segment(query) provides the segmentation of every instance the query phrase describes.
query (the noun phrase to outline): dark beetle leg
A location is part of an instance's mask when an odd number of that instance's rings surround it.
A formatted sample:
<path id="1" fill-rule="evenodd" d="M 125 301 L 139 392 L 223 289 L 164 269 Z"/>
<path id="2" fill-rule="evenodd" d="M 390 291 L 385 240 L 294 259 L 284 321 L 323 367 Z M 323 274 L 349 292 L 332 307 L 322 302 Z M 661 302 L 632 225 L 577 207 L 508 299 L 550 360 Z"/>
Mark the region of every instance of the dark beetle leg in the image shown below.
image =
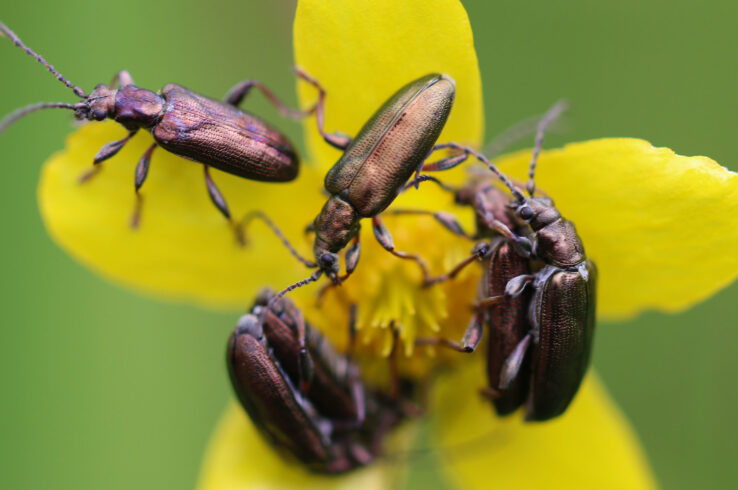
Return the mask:
<path id="1" fill-rule="evenodd" d="M 132 77 L 128 71 L 122 70 L 117 73 L 112 80 L 109 86 L 112 90 L 118 87 L 122 88 L 126 86 L 135 84 Z"/>
<path id="2" fill-rule="evenodd" d="M 324 127 L 324 104 L 326 93 L 324 89 L 318 81 L 297 67 L 295 70 L 297 76 L 307 82 L 318 90 L 318 100 L 312 110 L 316 113 L 316 120 L 319 132 L 325 141 L 332 146 L 340 150 L 345 150 L 351 142 L 351 138 L 345 134 L 335 133 L 330 134 L 325 132 Z"/>
<path id="3" fill-rule="evenodd" d="M 313 366 L 312 361 L 306 347 L 306 329 L 305 320 L 300 309 L 294 308 L 291 312 L 297 326 L 297 338 L 299 347 L 300 347 L 298 356 L 299 390 L 302 395 L 306 395 L 312 382 L 313 372 Z"/>
<path id="4" fill-rule="evenodd" d="M 500 373 L 499 390 L 506 390 L 517 376 L 519 372 L 522 362 L 527 351 L 533 336 L 532 332 L 528 332 L 505 360 Z"/>
<path id="5" fill-rule="evenodd" d="M 507 298 L 514 298 L 520 295 L 524 291 L 525 287 L 532 283 L 536 275 L 524 274 L 512 278 L 507 283 L 505 289 L 505 293 L 501 295 L 487 297 L 479 300 L 475 304 L 475 308 L 480 309 L 486 308 L 502 301 Z"/>
<path id="6" fill-rule="evenodd" d="M 119 152 L 119 151 L 138 131 L 137 129 L 132 131 L 123 139 L 111 142 L 103 146 L 96 155 L 93 160 L 93 168 L 90 170 L 84 173 L 78 178 L 78 182 L 81 184 L 86 182 L 100 171 L 100 163 L 112 157 Z"/>
<path id="7" fill-rule="evenodd" d="M 212 202 L 221 213 L 228 221 L 234 231 L 238 243 L 243 246 L 245 242 L 241 229 L 233 220 L 225 198 L 215 184 L 210 174 L 208 165 L 203 165 L 204 171 L 204 175 L 207 191 Z"/>
<path id="8" fill-rule="evenodd" d="M 270 90 L 261 82 L 256 80 L 246 80 L 237 84 L 229 90 L 225 97 L 225 101 L 229 104 L 237 107 L 245 98 L 254 87 L 258 88 L 263 94 L 277 109 L 283 116 L 295 119 L 307 117 L 315 111 L 315 107 L 304 110 L 292 109 L 288 107 Z"/>
<path id="9" fill-rule="evenodd" d="M 351 394 L 355 404 L 358 409 L 356 420 L 357 427 L 363 423 L 366 417 L 366 404 L 364 388 L 359 375 L 358 370 L 352 370 L 350 384 Z M 346 357 L 351 360 L 354 353 L 356 334 L 357 304 L 352 303 L 349 308 L 349 314 L 348 333 L 349 337 L 348 346 Z"/>
<path id="10" fill-rule="evenodd" d="M 314 262 L 305 258 L 299 253 L 289 241 L 280 229 L 266 214 L 257 210 L 247 213 L 241 221 L 238 226 L 245 241 L 248 241 L 247 226 L 255 219 L 259 219 L 266 224 L 294 257 L 308 268 L 313 268 L 318 265 Z"/>
<path id="11" fill-rule="evenodd" d="M 447 170 L 456 166 L 462 163 L 470 156 L 472 156 L 491 170 L 505 185 L 511 192 L 517 201 L 521 201 L 525 199 L 522 193 L 506 175 L 501 172 L 489 159 L 482 154 L 468 146 L 458 144 L 453 142 L 438 144 L 434 146 L 433 151 L 444 149 L 449 149 L 458 150 L 461 152 L 437 161 L 426 164 L 417 172 L 424 171 L 438 171 Z"/>
<path id="12" fill-rule="evenodd" d="M 455 188 L 444 183 L 437 178 L 433 176 L 424 174 L 416 174 L 416 176 L 403 187 L 402 192 L 410 189 L 414 187 L 417 189 L 421 182 L 429 181 L 435 183 L 442 189 L 453 194 L 457 193 L 458 189 Z"/>
<path id="13" fill-rule="evenodd" d="M 138 228 L 140 221 L 141 210 L 143 202 L 143 197 L 140 193 L 140 189 L 144 182 L 148 174 L 151 156 L 154 150 L 157 146 L 157 143 L 153 143 L 142 156 L 137 165 L 135 172 L 134 183 L 136 200 L 130 223 L 131 228 Z"/>
<path id="14" fill-rule="evenodd" d="M 398 363 L 397 357 L 398 351 L 399 330 L 396 326 L 394 319 L 390 324 L 389 327 L 392 332 L 393 338 L 393 342 L 391 350 L 388 357 L 390 378 L 390 386 L 392 399 L 397 402 L 401 399 L 400 386 Z"/>
<path id="15" fill-rule="evenodd" d="M 395 250 L 393 241 L 391 235 L 387 229 L 383 224 L 379 215 L 372 218 L 374 234 L 377 240 L 383 248 L 398 258 L 412 260 L 416 262 L 421 269 L 423 277 L 423 284 L 425 284 L 429 281 L 430 277 L 427 265 L 421 257 L 417 255 Z"/>
<path id="16" fill-rule="evenodd" d="M 489 244 L 485 242 L 479 242 L 474 247 L 470 256 L 463 260 L 448 272 L 439 276 L 429 278 L 427 282 L 423 285 L 429 286 L 449 280 L 453 279 L 464 269 L 470 264 L 485 257 L 489 251 Z"/>
<path id="17" fill-rule="evenodd" d="M 454 154 L 436 161 L 424 164 L 419 170 L 418 175 L 422 171 L 426 172 L 443 171 L 453 168 L 463 163 L 469 158 L 470 154 L 463 150 L 461 153 Z M 433 151 L 447 147 L 443 145 L 436 145 Z"/>
<path id="18" fill-rule="evenodd" d="M 431 216 L 442 225 L 442 226 L 456 235 L 466 238 L 472 239 L 473 237 L 464 230 L 454 215 L 448 212 L 440 211 L 435 212 L 426 210 L 406 209 L 393 209 L 386 212 L 390 214 L 401 215 L 424 215 Z"/>
<path id="19" fill-rule="evenodd" d="M 415 346 L 433 345 L 445 347 L 463 353 L 469 353 L 474 352 L 482 338 L 484 326 L 483 319 L 483 313 L 480 311 L 473 316 L 463 336 L 461 343 L 444 338 L 420 338 L 415 341 Z"/>

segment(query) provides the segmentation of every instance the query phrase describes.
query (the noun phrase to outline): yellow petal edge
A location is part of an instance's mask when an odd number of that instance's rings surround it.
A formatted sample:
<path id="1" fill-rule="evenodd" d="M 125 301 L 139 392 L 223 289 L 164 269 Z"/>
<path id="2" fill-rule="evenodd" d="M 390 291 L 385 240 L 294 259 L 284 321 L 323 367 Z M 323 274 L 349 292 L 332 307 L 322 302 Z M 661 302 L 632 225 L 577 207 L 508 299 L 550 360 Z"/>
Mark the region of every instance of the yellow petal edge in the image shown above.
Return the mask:
<path id="1" fill-rule="evenodd" d="M 643 140 L 620 138 L 593 140 L 543 152 L 538 163 L 537 185 L 554 199 L 563 216 L 575 223 L 589 257 L 596 262 L 599 270 L 598 299 L 598 315 L 609 319 L 629 317 L 648 308 L 677 313 L 707 298 L 733 281 L 738 275 L 738 255 L 730 244 L 738 243 L 738 175 L 704 156 L 687 157 L 679 155 L 667 148 L 658 148 Z M 502 169 L 521 179 L 526 175 L 530 152 L 520 152 L 498 160 Z"/>
<path id="2" fill-rule="evenodd" d="M 311 0 L 301 0 L 298 5 L 294 28 L 294 45 L 296 64 L 318 79 L 326 90 L 326 129 L 354 135 L 386 99 L 406 83 L 428 73 L 442 73 L 450 75 L 456 81 L 456 96 L 452 112 L 439 141 L 454 141 L 475 145 L 480 143 L 483 135 L 483 107 L 481 81 L 470 23 L 464 8 L 458 0 L 413 0 L 401 1 L 382 0 L 367 2 Z M 325 144 L 312 123 L 305 125 L 307 142 L 314 161 L 325 168 L 338 160 L 339 152 Z M 314 89 L 301 82 L 297 91 L 304 108 L 311 105 L 315 98 Z"/>
<path id="3" fill-rule="evenodd" d="M 403 468 L 399 465 L 388 465 L 376 462 L 366 467 L 352 471 L 344 475 L 322 475 L 308 472 L 300 463 L 281 456 L 266 442 L 240 406 L 233 402 L 223 415 L 205 452 L 197 490 L 279 489 L 305 488 L 328 489 L 376 489 L 393 488 L 406 476 Z M 389 445 L 395 448 L 408 448 L 414 439 L 417 428 L 415 422 L 402 426 L 391 435 Z"/>
<path id="4" fill-rule="evenodd" d="M 524 423 L 520 412 L 504 418 L 495 415 L 491 404 L 479 395 L 480 380 L 485 379 L 478 362 L 475 369 L 462 369 L 439 380 L 434 397 L 435 446 L 444 457 L 442 468 L 450 480 L 466 490 L 497 488 L 568 490 L 589 489 L 617 489 L 642 490 L 658 488 L 636 436 L 623 415 L 610 399 L 596 376 L 590 373 L 568 410 L 557 419 L 543 423 Z"/>

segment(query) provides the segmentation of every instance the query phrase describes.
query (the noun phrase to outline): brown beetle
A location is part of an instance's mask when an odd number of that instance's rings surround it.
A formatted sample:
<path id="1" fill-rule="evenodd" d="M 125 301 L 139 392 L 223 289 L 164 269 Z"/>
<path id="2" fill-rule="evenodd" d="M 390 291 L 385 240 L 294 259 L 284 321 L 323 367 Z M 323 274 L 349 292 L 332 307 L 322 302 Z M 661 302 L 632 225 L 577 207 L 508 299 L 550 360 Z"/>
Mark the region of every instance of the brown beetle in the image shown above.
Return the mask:
<path id="1" fill-rule="evenodd" d="M 173 84 L 166 85 L 159 93 L 136 87 L 129 73 L 123 70 L 116 75 L 110 85 L 100 84 L 89 95 L 66 79 L 41 56 L 30 49 L 6 26 L 0 21 L 0 32 L 38 61 L 82 100 L 76 104 L 56 103 L 41 103 L 21 108 L 0 121 L 0 133 L 17 119 L 39 109 L 57 108 L 72 109 L 76 119 L 96 121 L 112 119 L 130 131 L 125 138 L 106 144 L 93 158 L 93 168 L 79 179 L 83 183 L 99 171 L 102 162 L 112 157 L 141 129 L 150 131 L 156 142 L 143 154 L 135 170 L 134 187 L 136 195 L 136 204 L 131 223 L 133 227 L 138 226 L 142 201 L 140 190 L 147 176 L 153 151 L 158 146 L 178 155 L 203 164 L 206 187 L 212 202 L 233 226 L 240 240 L 240 232 L 233 222 L 229 208 L 223 196 L 212 180 L 209 171 L 210 167 L 247 179 L 269 182 L 284 182 L 294 180 L 298 174 L 299 162 L 295 149 L 284 135 L 260 119 L 237 108 L 253 87 L 258 88 L 283 115 L 290 117 L 303 117 L 313 113 L 316 107 L 303 111 L 288 109 L 275 95 L 260 82 L 252 80 L 243 81 L 233 87 L 222 102 L 199 95 L 181 86 Z M 298 71 L 298 76 L 305 78 L 320 90 L 314 81 Z"/>
<path id="2" fill-rule="evenodd" d="M 305 322 L 296 306 L 284 298 L 271 301 L 274 293 L 265 290 L 259 295 L 251 312 L 240 319 L 227 347 L 227 364 L 233 387 L 242 405 L 264 437 L 286 454 L 295 457 L 313 471 L 327 473 L 342 473 L 370 463 L 380 453 L 383 437 L 404 418 L 402 411 L 380 394 L 364 390 L 357 367 L 348 356 L 338 354 L 316 328 Z M 304 347 L 309 354 L 309 373 L 303 369 L 300 353 Z"/>
<path id="3" fill-rule="evenodd" d="M 564 104 L 556 104 L 540 121 L 530 166 L 527 198 L 503 174 L 497 173 L 514 196 L 512 200 L 484 181 L 475 182 L 456 192 L 456 201 L 472 206 L 477 216 L 478 235 L 492 237 L 491 241 L 475 248 L 471 256 L 447 274 L 432 281 L 439 282 L 453 277 L 476 258 L 483 259 L 485 272 L 480 290 L 482 295 L 477 304 L 477 312 L 460 344 L 446 339 L 420 339 L 419 344 L 440 344 L 464 352 L 473 352 L 481 338 L 483 321 L 490 326 L 488 357 L 489 393 L 500 415 L 508 414 L 526 402 L 526 420 L 544 421 L 564 413 L 577 391 L 588 366 L 594 332 L 597 276 L 595 264 L 585 258 L 583 245 L 573 223 L 563 218 L 549 198 L 535 196 L 534 172 L 546 128 L 564 109 Z M 454 232 L 466 235 L 454 219 L 436 214 L 436 218 Z"/>

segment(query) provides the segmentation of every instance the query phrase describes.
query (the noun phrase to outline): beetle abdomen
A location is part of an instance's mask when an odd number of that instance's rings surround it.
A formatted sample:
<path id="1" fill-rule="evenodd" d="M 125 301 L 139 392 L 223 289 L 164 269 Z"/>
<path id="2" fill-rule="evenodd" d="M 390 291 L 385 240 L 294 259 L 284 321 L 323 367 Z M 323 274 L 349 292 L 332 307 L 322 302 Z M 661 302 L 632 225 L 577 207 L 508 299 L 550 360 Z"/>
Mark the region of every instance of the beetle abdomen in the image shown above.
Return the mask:
<path id="1" fill-rule="evenodd" d="M 228 367 L 232 383 L 241 402 L 256 426 L 275 444 L 289 450 L 307 464 L 321 464 L 329 459 L 327 438 L 314 423 L 314 416 L 305 411 L 310 408 L 308 402 L 301 399 L 280 368 L 278 363 L 270 354 L 266 345 L 248 333 L 240 333 L 237 328 L 228 344 Z"/>
<path id="2" fill-rule="evenodd" d="M 292 180 L 297 176 L 299 163 L 294 148 L 282 134 L 259 119 L 228 104 L 198 95 L 181 86 L 170 84 L 163 88 L 161 93 L 166 101 L 162 118 L 152 131 L 154 138 L 162 147 L 171 152 L 235 175 L 253 180 L 279 182 Z"/>
<path id="3" fill-rule="evenodd" d="M 555 270 L 537 290 L 532 300 L 531 311 L 535 316 L 533 320 L 539 327 L 539 342 L 533 346 L 533 361 L 530 394 L 525 415 L 528 420 L 544 421 L 557 416 L 564 412 L 575 395 L 585 374 L 589 362 L 595 321 L 596 291 L 597 272 L 594 263 L 586 261 L 589 276 L 586 281 L 577 271 L 566 271 L 548 265 L 541 273 L 545 276 L 548 268 Z"/>
<path id="4" fill-rule="evenodd" d="M 500 396 L 492 400 L 498 415 L 506 415 L 513 412 L 523 404 L 528 393 L 528 381 L 530 373 L 530 356 L 526 356 L 517 375 L 507 389 L 503 391 L 499 390 L 502 367 L 517 345 L 530 330 L 527 314 L 528 305 L 531 295 L 530 288 L 526 288 L 519 296 L 507 298 L 502 302 L 490 307 L 488 311 L 489 333 L 487 363 L 487 371 L 490 388 L 500 391 Z M 530 273 L 528 260 L 520 256 L 507 241 L 503 241 L 493 251 L 483 279 L 487 296 L 503 295 L 508 281 L 517 276 Z"/>
<path id="5" fill-rule="evenodd" d="M 325 187 L 333 195 L 339 194 L 355 207 L 361 217 L 373 217 L 389 206 L 399 190 L 429 153 L 438 138 L 451 110 L 455 93 L 455 83 L 446 75 L 432 74 L 420 78 L 404 86 L 382 105 L 363 127 L 339 160 L 326 175 Z"/>

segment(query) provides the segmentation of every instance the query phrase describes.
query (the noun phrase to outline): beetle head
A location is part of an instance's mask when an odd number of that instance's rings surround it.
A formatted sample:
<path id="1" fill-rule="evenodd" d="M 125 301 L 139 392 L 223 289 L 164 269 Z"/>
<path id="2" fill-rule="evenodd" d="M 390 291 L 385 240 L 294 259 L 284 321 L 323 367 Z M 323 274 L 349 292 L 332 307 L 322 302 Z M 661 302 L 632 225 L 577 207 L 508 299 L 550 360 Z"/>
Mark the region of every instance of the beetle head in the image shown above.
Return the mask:
<path id="1" fill-rule="evenodd" d="M 318 267 L 335 283 L 339 281 L 338 277 L 340 269 L 340 264 L 338 255 L 336 253 L 324 252 L 317 256 Z"/>
<path id="2" fill-rule="evenodd" d="M 101 121 L 114 115 L 115 105 L 116 90 L 109 87 L 103 84 L 99 84 L 93 91 L 93 92 L 82 101 L 75 112 L 75 117 L 80 120 L 86 119 L 88 120 Z"/>
<path id="3" fill-rule="evenodd" d="M 513 203 L 515 218 L 522 224 L 527 224 L 535 231 L 536 231 L 552 223 L 561 217 L 552 200 L 547 197 L 531 197 Z"/>
<path id="4" fill-rule="evenodd" d="M 239 318 L 236 330 L 236 335 L 243 334 L 248 334 L 255 338 L 259 339 L 263 337 L 263 328 L 260 319 L 255 314 L 246 314 Z"/>

